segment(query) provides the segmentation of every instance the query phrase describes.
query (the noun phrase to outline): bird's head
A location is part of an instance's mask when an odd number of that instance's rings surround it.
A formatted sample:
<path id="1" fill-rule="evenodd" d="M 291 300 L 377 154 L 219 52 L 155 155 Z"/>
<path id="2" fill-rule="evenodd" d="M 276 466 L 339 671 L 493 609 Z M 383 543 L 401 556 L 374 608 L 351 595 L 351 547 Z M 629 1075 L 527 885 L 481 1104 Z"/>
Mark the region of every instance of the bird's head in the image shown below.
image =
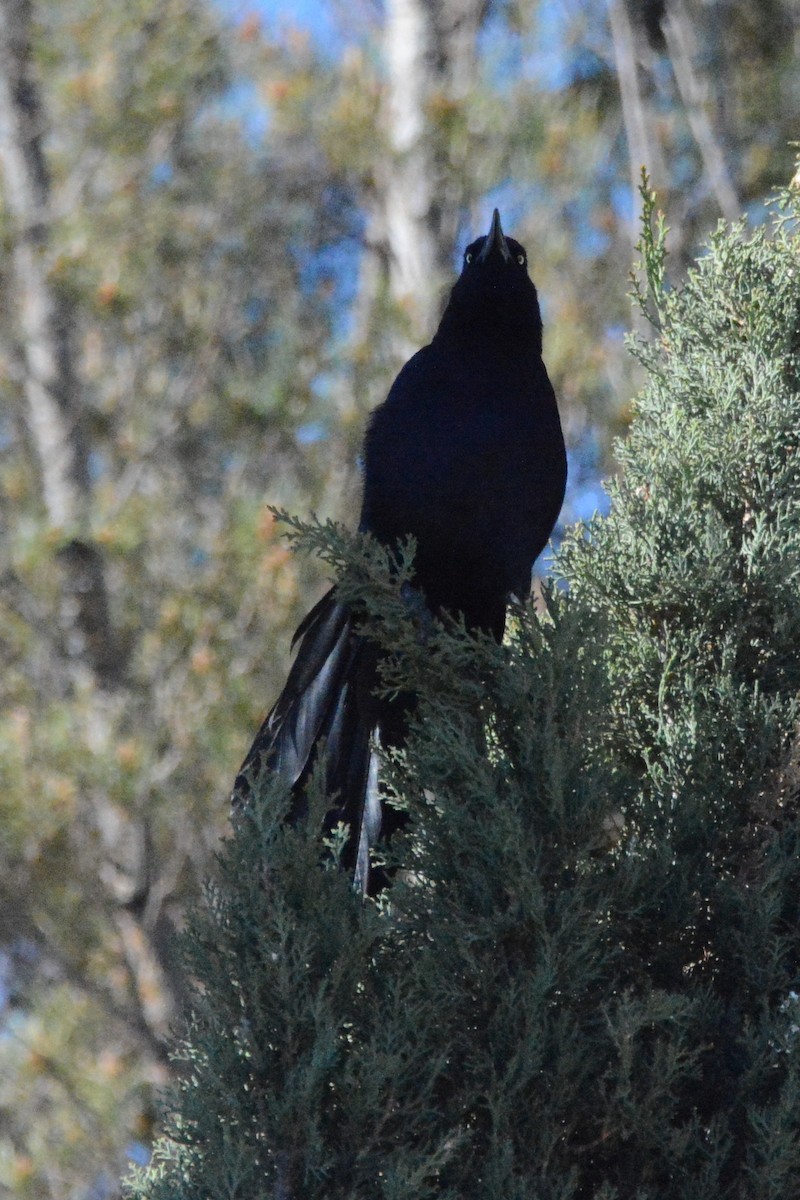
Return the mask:
<path id="1" fill-rule="evenodd" d="M 462 329 L 467 333 L 507 333 L 512 336 L 533 339 L 541 350 L 541 319 L 536 289 L 528 274 L 526 251 L 520 243 L 503 235 L 499 212 L 495 208 L 489 233 L 471 243 L 465 250 L 461 274 L 453 287 L 440 329 Z"/>

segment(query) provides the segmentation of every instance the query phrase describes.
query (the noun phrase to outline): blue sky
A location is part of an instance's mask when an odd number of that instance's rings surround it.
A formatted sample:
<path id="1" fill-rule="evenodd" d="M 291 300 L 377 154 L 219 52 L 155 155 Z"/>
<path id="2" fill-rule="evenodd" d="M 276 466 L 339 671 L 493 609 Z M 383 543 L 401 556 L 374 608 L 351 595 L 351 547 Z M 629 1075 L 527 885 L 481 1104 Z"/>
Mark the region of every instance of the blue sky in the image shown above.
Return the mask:
<path id="1" fill-rule="evenodd" d="M 219 7 L 227 14 L 237 17 L 256 12 L 262 15 L 268 25 L 284 23 L 309 30 L 322 48 L 327 48 L 334 54 L 341 48 L 342 38 L 333 14 L 334 6 L 322 0 L 278 0 L 216 0 Z"/>

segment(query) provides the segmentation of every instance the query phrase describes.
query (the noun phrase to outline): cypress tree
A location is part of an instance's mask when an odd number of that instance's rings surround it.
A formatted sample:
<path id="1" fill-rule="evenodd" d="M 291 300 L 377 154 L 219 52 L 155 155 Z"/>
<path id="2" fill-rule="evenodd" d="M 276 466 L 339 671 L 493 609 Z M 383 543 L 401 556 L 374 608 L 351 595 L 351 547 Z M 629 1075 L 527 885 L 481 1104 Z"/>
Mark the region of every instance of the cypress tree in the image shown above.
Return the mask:
<path id="1" fill-rule="evenodd" d="M 646 188 L 642 275 L 635 290 L 654 332 L 633 346 L 647 371 L 606 517 L 566 536 L 556 568 L 569 587 L 546 589 L 546 613 L 516 612 L 505 645 L 469 638 L 458 624 L 421 631 L 402 598 L 413 546 L 390 565 L 382 549 L 329 527 L 307 527 L 301 537 L 343 572 L 342 589 L 363 608 L 372 634 L 393 650 L 383 680 L 387 688 L 413 688 L 419 700 L 409 747 L 386 763 L 387 789 L 413 820 L 386 852 L 398 867 L 393 886 L 377 903 L 360 901 L 336 867 L 337 837 L 321 847 L 317 831 L 326 799 L 315 779 L 307 825 L 284 828 L 285 799 L 277 785 L 265 785 L 220 852 L 217 875 L 183 942 L 196 985 L 178 1057 L 183 1069 L 154 1165 L 130 1186 L 148 1200 L 345 1200 L 776 1200 L 795 1193 L 800 1172 L 800 913 L 798 688 L 800 680 L 800 247 L 794 228 L 798 194 L 785 196 L 767 227 L 719 229 L 683 286 L 666 288 L 664 238 Z"/>

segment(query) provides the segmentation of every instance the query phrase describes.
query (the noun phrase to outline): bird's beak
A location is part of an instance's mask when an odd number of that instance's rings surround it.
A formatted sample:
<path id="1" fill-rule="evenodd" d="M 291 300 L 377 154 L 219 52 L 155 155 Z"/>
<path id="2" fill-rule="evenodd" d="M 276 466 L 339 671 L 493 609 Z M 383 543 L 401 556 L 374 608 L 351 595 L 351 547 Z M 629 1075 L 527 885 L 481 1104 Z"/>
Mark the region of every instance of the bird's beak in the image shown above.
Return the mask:
<path id="1" fill-rule="evenodd" d="M 483 247 L 476 262 L 481 263 L 486 261 L 494 251 L 498 252 L 507 263 L 511 260 L 511 253 L 508 247 L 501 225 L 499 210 L 495 207 L 490 229 Z"/>

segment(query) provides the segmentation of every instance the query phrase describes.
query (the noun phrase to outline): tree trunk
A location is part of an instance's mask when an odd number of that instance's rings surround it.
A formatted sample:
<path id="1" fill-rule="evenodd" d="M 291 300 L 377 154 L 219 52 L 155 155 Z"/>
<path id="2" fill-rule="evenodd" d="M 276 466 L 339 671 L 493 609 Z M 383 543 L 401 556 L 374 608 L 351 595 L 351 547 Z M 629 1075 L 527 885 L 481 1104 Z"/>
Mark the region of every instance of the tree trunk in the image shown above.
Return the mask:
<path id="1" fill-rule="evenodd" d="M 0 0 L 0 150 L 5 198 L 12 227 L 11 257 L 15 284 L 15 313 L 28 430 L 39 468 L 42 501 L 49 527 L 58 535 L 56 558 L 60 571 L 60 660 L 68 683 L 87 677 L 97 686 L 90 717 L 104 738 L 110 736 L 122 699 L 125 666 L 122 643 L 111 621 L 104 558 L 90 536 L 92 493 L 81 389 L 71 346 L 72 313 L 50 278 L 51 236 L 51 184 L 43 147 L 45 120 L 32 54 L 32 6 L 29 0 Z M 108 844 L 107 875 L 126 876 L 121 886 L 106 884 L 140 1016 L 139 1026 L 147 1030 L 153 1048 L 163 1046 L 177 993 L 172 948 L 163 938 L 165 918 L 159 904 L 147 906 L 158 877 L 156 854 L 139 817 L 122 820 L 106 795 L 92 796 L 95 828 Z M 120 861 L 127 863 L 127 873 L 117 868 Z"/>
<path id="2" fill-rule="evenodd" d="M 434 125 L 433 107 L 458 105 L 468 93 L 475 79 L 477 35 L 487 9 L 486 0 L 447 0 L 435 5 L 419 0 L 387 0 L 383 38 L 386 78 L 382 115 L 388 151 L 377 169 L 375 191 L 368 206 L 367 242 L 372 257 L 362 279 L 374 299 L 385 277 L 391 299 L 407 316 L 408 334 L 397 347 L 398 358 L 405 358 L 433 333 L 441 307 L 443 286 L 452 271 L 452 252 L 464 202 L 463 185 L 455 176 L 450 157 Z"/>
<path id="3" fill-rule="evenodd" d="M 660 146 L 650 127 L 646 102 L 639 85 L 639 66 L 635 34 L 624 0 L 609 0 L 609 16 L 615 63 L 619 84 L 622 112 L 628 149 L 632 215 L 629 224 L 631 242 L 635 247 L 639 234 L 639 190 L 642 166 L 646 167 L 650 178 L 657 188 L 666 186 L 667 177 Z"/>
<path id="4" fill-rule="evenodd" d="M 708 108 L 710 85 L 707 77 L 697 65 L 697 51 L 691 17 L 681 0 L 671 0 L 666 6 L 662 26 L 667 48 L 678 89 L 692 133 L 699 150 L 707 178 L 720 210 L 727 221 L 734 222 L 742 216 L 742 207 L 725 160 L 721 144 L 714 130 Z"/>
<path id="5" fill-rule="evenodd" d="M 12 263 L 15 286 L 17 330 L 20 343 L 28 430 L 39 466 L 42 499 L 50 526 L 63 537 L 58 559 L 62 577 L 61 629 L 66 653 L 75 666 L 88 667 L 102 687 L 118 683 L 124 658 L 110 619 L 104 562 L 88 534 L 91 488 L 80 389 L 71 348 L 71 312 L 49 277 L 50 223 L 50 178 L 43 150 L 44 116 L 31 53 L 31 0 L 0 0 L 0 149 L 6 200 L 13 230 Z"/>

